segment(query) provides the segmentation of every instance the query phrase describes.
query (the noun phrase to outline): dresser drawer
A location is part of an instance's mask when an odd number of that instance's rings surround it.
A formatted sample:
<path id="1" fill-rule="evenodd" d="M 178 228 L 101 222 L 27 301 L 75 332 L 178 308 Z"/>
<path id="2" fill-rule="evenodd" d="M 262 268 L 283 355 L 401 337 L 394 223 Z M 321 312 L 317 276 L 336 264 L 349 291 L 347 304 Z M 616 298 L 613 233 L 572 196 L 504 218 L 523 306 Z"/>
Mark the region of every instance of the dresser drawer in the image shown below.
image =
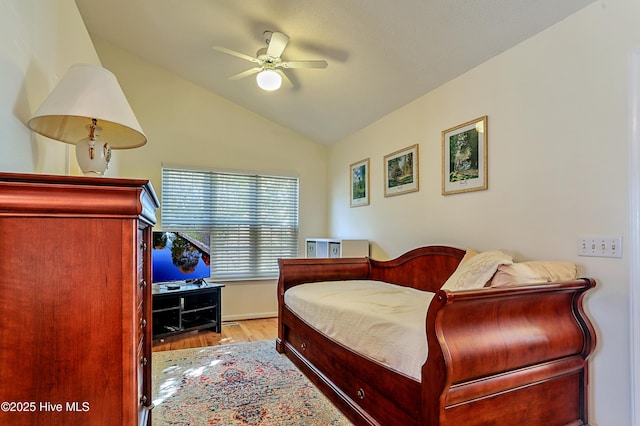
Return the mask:
<path id="1" fill-rule="evenodd" d="M 146 287 L 150 283 L 147 283 L 145 275 L 145 265 L 147 249 L 146 244 L 144 241 L 144 235 L 143 231 L 139 229 L 138 232 L 138 239 L 137 262 L 137 297 L 138 303 L 143 300 Z"/>
<path id="2" fill-rule="evenodd" d="M 144 339 L 140 343 L 138 351 L 137 384 L 138 394 L 138 406 L 139 420 L 140 424 L 146 424 L 146 418 L 148 415 L 149 406 L 151 405 L 151 395 L 146 394 L 148 388 L 146 380 L 149 380 L 147 371 L 149 368 L 151 360 L 145 350 Z"/>
<path id="3" fill-rule="evenodd" d="M 139 344 L 143 338 L 146 333 L 146 329 L 151 326 L 148 322 L 145 315 L 144 304 L 142 303 L 138 305 L 137 316 L 136 314 L 137 321 L 136 334 L 137 338 L 136 340 Z"/>
<path id="4" fill-rule="evenodd" d="M 138 353 L 137 360 L 138 358 L 137 375 L 138 395 L 142 404 L 143 400 L 142 397 L 144 394 L 144 373 L 145 367 L 149 361 L 146 353 L 144 349 L 144 337 L 139 343 L 138 350 L 137 355 Z"/>
<path id="5" fill-rule="evenodd" d="M 137 306 L 141 306 L 143 303 L 145 299 L 145 294 L 146 288 L 148 285 L 147 281 L 143 279 L 139 279 L 137 283 Z"/>

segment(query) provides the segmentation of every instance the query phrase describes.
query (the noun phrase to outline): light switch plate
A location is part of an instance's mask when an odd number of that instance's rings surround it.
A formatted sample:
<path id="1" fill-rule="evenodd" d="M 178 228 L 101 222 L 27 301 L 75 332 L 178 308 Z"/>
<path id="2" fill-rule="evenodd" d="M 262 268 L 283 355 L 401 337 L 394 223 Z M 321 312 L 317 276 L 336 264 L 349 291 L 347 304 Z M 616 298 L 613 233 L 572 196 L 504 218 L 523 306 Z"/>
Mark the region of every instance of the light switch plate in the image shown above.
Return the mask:
<path id="1" fill-rule="evenodd" d="M 622 257 L 622 237 L 608 236 L 593 236 L 589 237 L 579 237 L 577 243 L 577 254 L 580 256 L 599 257 L 620 258 Z"/>

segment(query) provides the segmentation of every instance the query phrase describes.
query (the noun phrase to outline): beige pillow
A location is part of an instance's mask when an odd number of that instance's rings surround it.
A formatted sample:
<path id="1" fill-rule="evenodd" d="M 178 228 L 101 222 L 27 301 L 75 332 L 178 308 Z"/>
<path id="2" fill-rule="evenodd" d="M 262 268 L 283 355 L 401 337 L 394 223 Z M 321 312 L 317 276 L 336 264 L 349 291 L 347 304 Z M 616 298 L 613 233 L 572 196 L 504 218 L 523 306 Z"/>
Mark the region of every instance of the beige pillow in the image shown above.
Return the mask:
<path id="1" fill-rule="evenodd" d="M 480 253 L 459 264 L 456 270 L 443 285 L 441 289 L 453 290 L 461 290 L 476 289 L 484 287 L 495 273 L 500 265 L 509 265 L 513 263 L 512 257 L 504 252 L 497 250 L 493 250 Z"/>
<path id="2" fill-rule="evenodd" d="M 479 253 L 473 250 L 474 249 L 467 248 L 465 254 L 461 260 L 459 264 L 460 265 L 464 264 L 465 263 L 473 257 L 477 255 Z"/>
<path id="3" fill-rule="evenodd" d="M 577 266 L 571 262 L 549 261 L 528 261 L 509 265 L 504 265 L 499 267 L 490 284 L 491 287 L 497 287 L 516 284 L 532 284 L 572 280 L 577 278 Z"/>

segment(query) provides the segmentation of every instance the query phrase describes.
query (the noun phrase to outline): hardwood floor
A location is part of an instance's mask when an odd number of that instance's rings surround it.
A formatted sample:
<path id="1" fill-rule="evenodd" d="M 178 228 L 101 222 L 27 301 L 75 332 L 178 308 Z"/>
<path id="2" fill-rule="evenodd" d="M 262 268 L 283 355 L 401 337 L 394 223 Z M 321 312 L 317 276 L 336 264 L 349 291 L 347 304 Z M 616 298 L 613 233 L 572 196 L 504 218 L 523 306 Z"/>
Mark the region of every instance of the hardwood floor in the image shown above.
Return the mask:
<path id="1" fill-rule="evenodd" d="M 270 318 L 246 320 L 222 323 L 222 331 L 220 334 L 206 330 L 173 336 L 162 340 L 154 341 L 153 348 L 153 352 L 180 349 L 195 348 L 200 347 L 266 340 L 275 340 L 277 336 L 277 318 Z"/>

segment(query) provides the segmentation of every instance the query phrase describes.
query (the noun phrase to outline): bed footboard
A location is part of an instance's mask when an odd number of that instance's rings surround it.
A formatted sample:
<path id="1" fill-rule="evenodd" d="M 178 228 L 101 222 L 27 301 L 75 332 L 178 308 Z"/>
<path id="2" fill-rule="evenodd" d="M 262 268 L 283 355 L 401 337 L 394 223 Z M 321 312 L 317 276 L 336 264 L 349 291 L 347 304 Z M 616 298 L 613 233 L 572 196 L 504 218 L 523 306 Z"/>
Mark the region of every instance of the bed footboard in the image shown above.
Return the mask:
<path id="1" fill-rule="evenodd" d="M 595 348 L 595 333 L 582 308 L 583 294 L 596 285 L 590 278 L 561 283 L 505 288 L 491 288 L 457 293 L 439 291 L 428 310 L 427 326 L 429 357 L 423 368 L 423 425 L 523 424 L 548 425 L 588 424 L 588 358 Z"/>

